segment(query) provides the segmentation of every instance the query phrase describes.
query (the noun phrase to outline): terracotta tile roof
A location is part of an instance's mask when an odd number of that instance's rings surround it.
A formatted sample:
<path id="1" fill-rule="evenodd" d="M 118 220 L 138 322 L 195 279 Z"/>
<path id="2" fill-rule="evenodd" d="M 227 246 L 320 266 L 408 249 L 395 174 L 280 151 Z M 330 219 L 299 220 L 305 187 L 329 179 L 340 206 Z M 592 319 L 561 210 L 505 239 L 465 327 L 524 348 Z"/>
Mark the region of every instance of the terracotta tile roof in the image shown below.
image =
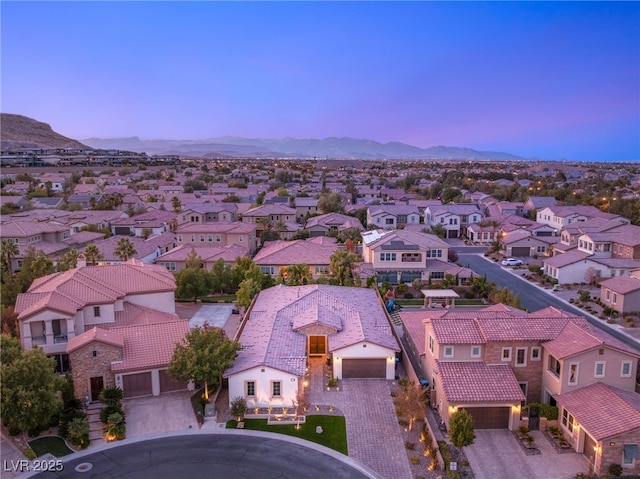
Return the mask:
<path id="1" fill-rule="evenodd" d="M 584 430 L 597 441 L 617 436 L 640 428 L 640 394 L 624 390 L 598 382 L 572 391 L 561 394 L 556 397 L 557 402 L 571 413 Z"/>
<path id="2" fill-rule="evenodd" d="M 69 340 L 65 352 L 70 353 L 82 347 L 95 341 L 100 342 L 122 348 L 124 347 L 124 337 L 117 332 L 108 331 L 97 327 L 93 327 L 87 331 Z"/>
<path id="3" fill-rule="evenodd" d="M 355 227 L 361 230 L 364 229 L 361 223 L 357 218 L 337 213 L 330 213 L 322 215 L 309 218 L 305 224 L 305 228 L 310 228 L 319 226 L 327 228 L 333 227 L 337 227 L 340 229 L 350 228 Z"/>
<path id="4" fill-rule="evenodd" d="M 215 262 L 219 259 L 223 259 L 227 263 L 233 263 L 239 257 L 249 256 L 249 248 L 235 244 L 224 246 L 196 246 L 189 244 L 182 244 L 158 257 L 154 261 L 155 263 L 168 261 L 173 262 L 185 261 L 191 252 L 195 250 L 196 254 L 200 256 L 205 263 Z"/>
<path id="5" fill-rule="evenodd" d="M 640 290 L 640 279 L 628 276 L 617 276 L 601 281 L 599 284 L 601 288 L 607 288 L 615 292 L 622 294 L 626 294 L 635 291 Z"/>
<path id="6" fill-rule="evenodd" d="M 324 285 L 288 286 L 279 285 L 260 292 L 239 339 L 243 348 L 233 366 L 224 373 L 226 377 L 257 366 L 267 366 L 299 376 L 303 376 L 306 363 L 306 335 L 297 333 L 296 329 L 314 324 L 337 330 L 335 334 L 328 334 L 328 350 L 333 351 L 365 341 L 398 351 L 398 347 L 385 311 L 375 291 L 368 289 Z"/>
<path id="7" fill-rule="evenodd" d="M 420 355 L 425 354 L 425 338 L 426 334 L 425 329 L 425 321 L 427 321 L 422 313 L 413 311 L 411 312 L 400 312 L 399 314 L 402 321 L 404 329 L 411 338 Z"/>
<path id="8" fill-rule="evenodd" d="M 507 365 L 487 365 L 483 362 L 447 362 L 437 361 L 439 376 L 447 400 L 451 403 L 478 402 L 513 402 L 526 400 L 512 369 Z"/>
<path id="9" fill-rule="evenodd" d="M 246 211 L 242 216 L 259 217 L 274 215 L 296 215 L 296 210 L 287 206 L 278 204 L 265 204 L 251 209 Z"/>
<path id="10" fill-rule="evenodd" d="M 85 305 L 111 303 L 130 294 L 136 294 L 160 291 L 172 291 L 176 289 L 175 278 L 164 267 L 144 264 L 134 259 L 122 264 L 103 266 L 87 266 L 49 275 L 39 279 L 32 284 L 27 293 L 23 293 L 18 296 L 16 303 L 16 311 L 20 320 L 46 308 L 73 314 Z"/>
<path id="11" fill-rule="evenodd" d="M 404 229 L 402 230 L 393 230 L 386 233 L 378 231 L 379 237 L 367 243 L 368 247 L 372 249 L 376 249 L 393 241 L 399 241 L 410 244 L 414 244 L 426 249 L 433 248 L 443 248 L 448 249 L 449 245 L 438 237 L 432 234 L 411 231 Z M 367 234 L 371 235 L 374 233 L 370 232 Z"/>
<path id="12" fill-rule="evenodd" d="M 559 268 L 576 263 L 585 259 L 593 255 L 589 253 L 578 251 L 571 251 L 555 256 L 548 258 L 543 259 L 543 263 L 552 267 Z"/>
<path id="13" fill-rule="evenodd" d="M 177 229 L 177 234 L 188 234 L 192 233 L 195 234 L 220 233 L 245 234 L 255 232 L 256 228 L 256 225 L 252 223 L 237 222 L 217 222 L 194 224 L 185 225 Z"/>
<path id="14" fill-rule="evenodd" d="M 168 365 L 173 354 L 176 344 L 184 339 L 189 330 L 188 320 L 177 320 L 169 322 L 112 328 L 109 332 L 118 334 L 124 338 L 124 348 L 123 361 L 112 365 L 112 371 L 122 371 L 160 367 Z"/>
<path id="15" fill-rule="evenodd" d="M 275 265 L 289 265 L 296 264 L 319 265 L 329 265 L 331 256 L 337 251 L 337 242 L 333 239 L 327 239 L 322 242 L 307 240 L 283 241 L 285 240 L 269 241 L 265 242 L 263 247 L 254 258 L 254 262 L 260 266 Z"/>
<path id="16" fill-rule="evenodd" d="M 445 320 L 435 320 L 431 322 L 435 338 L 439 344 L 481 344 L 485 342 L 482 333 L 479 329 L 476 321 L 471 319 L 447 319 Z"/>

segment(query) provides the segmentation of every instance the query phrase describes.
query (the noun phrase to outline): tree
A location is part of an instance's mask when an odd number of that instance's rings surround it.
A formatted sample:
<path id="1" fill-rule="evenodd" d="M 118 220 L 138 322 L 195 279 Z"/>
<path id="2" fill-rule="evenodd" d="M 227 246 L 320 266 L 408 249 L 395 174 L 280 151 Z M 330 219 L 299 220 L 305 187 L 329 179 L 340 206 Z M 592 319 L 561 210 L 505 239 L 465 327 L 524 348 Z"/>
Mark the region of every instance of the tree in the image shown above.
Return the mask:
<path id="1" fill-rule="evenodd" d="M 212 291 L 216 291 L 222 293 L 232 289 L 233 275 L 232 268 L 221 258 L 214 262 L 209 273 Z"/>
<path id="2" fill-rule="evenodd" d="M 243 307 L 249 307 L 254 297 L 262 290 L 262 283 L 252 278 L 247 278 L 240 283 L 239 288 L 237 292 L 237 301 L 238 306 Z"/>
<path id="3" fill-rule="evenodd" d="M 353 284 L 353 266 L 357 257 L 352 253 L 346 251 L 338 250 L 330 257 L 330 269 L 331 273 L 340 286 L 349 286 Z"/>
<path id="4" fill-rule="evenodd" d="M 91 265 L 95 266 L 98 260 L 105 258 L 95 243 L 90 243 L 92 244 L 87 245 L 84 252 L 85 257 L 87 261 L 91 263 Z"/>
<path id="5" fill-rule="evenodd" d="M 1 251 L 2 259 L 11 278 L 13 275 L 12 258 L 19 254 L 19 250 L 17 244 L 11 240 L 7 239 L 2 239 L 1 244 Z"/>
<path id="6" fill-rule="evenodd" d="M 13 306 L 2 307 L 1 318 L 1 333 L 4 334 L 19 338 L 19 328 L 18 315 L 14 310 Z"/>
<path id="7" fill-rule="evenodd" d="M 242 396 L 238 396 L 231 401 L 230 408 L 231 415 L 237 418 L 237 421 L 241 421 L 246 413 L 247 409 L 248 409 L 246 400 Z"/>
<path id="8" fill-rule="evenodd" d="M 450 289 L 456 286 L 457 286 L 457 277 L 449 273 L 446 273 L 440 283 L 440 286 L 444 289 Z"/>
<path id="9" fill-rule="evenodd" d="M 59 411 L 61 404 L 55 393 L 62 387 L 62 381 L 55 371 L 55 360 L 48 358 L 40 348 L 35 348 L 17 353 L 16 348 L 17 339 L 2 335 L 2 363 L 1 368 L 2 376 L 0 409 L 3 420 L 12 428 L 22 431 L 43 429 L 50 421 L 52 416 Z"/>
<path id="10" fill-rule="evenodd" d="M 318 209 L 324 213 L 324 214 L 333 212 L 344 213 L 344 209 L 345 210 L 343 201 L 342 196 L 337 193 L 323 193 L 318 200 Z"/>
<path id="11" fill-rule="evenodd" d="M 89 444 L 89 423 L 86 417 L 82 416 L 77 416 L 72 418 L 66 426 L 68 439 L 72 444 L 80 446 L 82 448 L 86 448 Z"/>
<path id="12" fill-rule="evenodd" d="M 408 425 L 410 432 L 412 429 L 413 423 L 417 420 L 424 417 L 426 412 L 426 392 L 424 389 L 416 387 L 415 382 L 409 382 L 405 380 L 401 386 L 401 390 L 397 395 L 395 401 L 396 408 L 408 417 Z"/>
<path id="13" fill-rule="evenodd" d="M 199 297 L 206 295 L 210 289 L 210 281 L 209 274 L 205 269 L 193 267 L 188 267 L 176 273 L 175 274 L 177 288 L 175 294 L 176 298 L 192 298 L 195 304 Z"/>
<path id="14" fill-rule="evenodd" d="M 125 237 L 119 240 L 114 251 L 115 255 L 119 257 L 122 261 L 126 261 L 130 258 L 134 256 L 137 252 L 133 243 L 130 239 Z"/>
<path id="15" fill-rule="evenodd" d="M 457 447 L 460 448 L 473 444 L 475 437 L 473 421 L 472 417 L 466 410 L 461 408 L 454 412 L 451 416 L 449 422 L 449 436 L 452 444 Z"/>
<path id="16" fill-rule="evenodd" d="M 347 228 L 338 233 L 337 240 L 342 243 L 346 243 L 349 241 L 355 244 L 359 244 L 362 240 L 362 236 L 360 228 L 356 227 L 350 227 L 352 228 Z"/>
<path id="17" fill-rule="evenodd" d="M 431 225 L 431 232 L 439 238 L 445 238 L 447 231 L 445 227 L 441 224 Z"/>
<path id="18" fill-rule="evenodd" d="M 168 370 L 173 377 L 181 381 L 203 381 L 205 385 L 205 399 L 209 398 L 209 384 L 216 385 L 218 384 L 224 371 L 233 365 L 234 361 L 242 347 L 238 342 L 228 339 L 222 329 L 206 326 L 193 328 L 187 335 L 184 341 L 176 345 Z"/>
<path id="19" fill-rule="evenodd" d="M 172 207 L 174 212 L 177 213 L 179 213 L 180 212 L 182 207 L 180 199 L 178 197 L 174 196 L 171 200 Z"/>
<path id="20" fill-rule="evenodd" d="M 500 303 L 511 306 L 521 309 L 520 299 L 520 295 L 514 295 L 512 291 L 505 287 L 500 290 L 493 291 L 489 296 L 490 300 L 495 303 Z"/>
<path id="21" fill-rule="evenodd" d="M 78 251 L 75 249 L 73 249 L 63 255 L 58 262 L 57 267 L 57 271 L 66 271 L 74 268 L 77 266 L 77 262 L 79 255 Z"/>
<path id="22" fill-rule="evenodd" d="M 304 264 L 296 264 L 288 266 L 284 269 L 283 274 L 283 278 L 287 285 L 296 285 L 307 284 L 310 278 L 310 269 L 308 265 L 303 263 Z"/>
<path id="23" fill-rule="evenodd" d="M 471 279 L 471 287 L 478 297 L 488 298 L 490 294 L 494 291 L 496 286 L 494 282 L 489 282 L 485 276 L 479 276 Z"/>
<path id="24" fill-rule="evenodd" d="M 54 272 L 53 261 L 42 251 L 40 249 L 30 263 L 29 267 L 35 279 L 40 277 L 45 276 Z"/>

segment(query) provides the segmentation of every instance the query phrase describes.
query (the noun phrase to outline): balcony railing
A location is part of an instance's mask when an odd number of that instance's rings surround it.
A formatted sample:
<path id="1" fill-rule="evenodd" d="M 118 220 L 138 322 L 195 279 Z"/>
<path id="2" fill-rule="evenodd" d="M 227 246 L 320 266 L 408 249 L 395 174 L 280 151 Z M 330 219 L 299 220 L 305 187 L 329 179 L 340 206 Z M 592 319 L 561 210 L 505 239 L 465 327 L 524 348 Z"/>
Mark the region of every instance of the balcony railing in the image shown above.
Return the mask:
<path id="1" fill-rule="evenodd" d="M 45 345 L 46 343 L 46 337 L 44 336 L 32 336 L 31 341 L 33 345 Z"/>
<path id="2" fill-rule="evenodd" d="M 68 337 L 67 334 L 61 334 L 59 335 L 54 335 L 54 343 L 64 343 L 68 341 Z"/>

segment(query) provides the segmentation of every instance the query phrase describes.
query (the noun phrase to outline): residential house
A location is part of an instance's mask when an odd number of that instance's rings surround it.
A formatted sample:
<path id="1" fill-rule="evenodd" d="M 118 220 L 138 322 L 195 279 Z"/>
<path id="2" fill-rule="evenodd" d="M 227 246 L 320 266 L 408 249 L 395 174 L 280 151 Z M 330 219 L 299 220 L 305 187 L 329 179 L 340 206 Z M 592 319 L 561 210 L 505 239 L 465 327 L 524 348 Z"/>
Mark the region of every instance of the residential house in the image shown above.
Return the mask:
<path id="1" fill-rule="evenodd" d="M 219 223 L 194 223 L 179 227 L 176 232 L 177 236 L 177 244 L 189 244 L 197 246 L 203 246 L 207 245 L 216 246 L 224 246 L 232 244 L 248 247 L 251 254 L 255 252 L 257 248 L 256 225 L 243 222 Z"/>
<path id="2" fill-rule="evenodd" d="M 517 229 L 511 232 L 506 233 L 501 238 L 502 248 L 506 257 L 522 257 L 547 256 L 550 249 L 550 245 L 546 238 L 539 238 L 532 235 L 531 232 L 521 229 Z"/>
<path id="3" fill-rule="evenodd" d="M 307 365 L 312 361 L 330 361 L 334 378 L 381 378 L 391 380 L 395 378 L 395 356 L 399 349 L 381 300 L 376 291 L 370 289 L 323 285 L 289 286 L 279 285 L 260 292 L 248 312 L 239 339 L 243 347 L 232 367 L 224 373 L 229 385 L 229 398 L 244 397 L 249 407 L 291 407 L 303 388 Z"/>
<path id="4" fill-rule="evenodd" d="M 379 230 L 363 232 L 363 260 L 365 264 L 364 269 L 369 270 L 376 275 L 378 284 L 387 281 L 393 285 L 404 283 L 411 284 L 414 279 L 423 279 L 429 261 L 434 259 L 447 260 L 448 256 L 448 244 L 434 235 L 404 230 L 387 231 Z"/>
<path id="5" fill-rule="evenodd" d="M 557 200 L 553 197 L 534 196 L 530 196 L 524 203 L 523 212 L 524 215 L 529 215 L 530 212 L 536 212 L 547 207 L 554 206 L 557 204 Z"/>
<path id="6" fill-rule="evenodd" d="M 170 211 L 153 211 L 117 220 L 111 224 L 111 231 L 113 235 L 132 235 L 138 237 L 157 235 L 175 231 L 177 227 L 177 214 Z"/>
<path id="7" fill-rule="evenodd" d="M 631 272 L 629 276 L 617 276 L 604 280 L 600 282 L 600 298 L 604 305 L 609 307 L 621 314 L 640 311 L 640 268 Z"/>
<path id="8" fill-rule="evenodd" d="M 477 204 L 467 204 L 461 203 L 459 204 L 453 204 L 429 206 L 425 209 L 425 223 L 431 226 L 432 228 L 438 225 L 442 226 L 446 231 L 446 238 L 455 238 L 467 236 L 467 229 L 471 224 L 480 222 L 484 216 Z"/>
<path id="9" fill-rule="evenodd" d="M 129 236 L 128 239 L 133 245 L 135 250 L 134 258 L 146 264 L 150 264 L 154 262 L 156 258 L 176 247 L 176 234 L 168 232 L 146 238 Z M 124 238 L 121 236 L 113 236 L 92 242 L 96 245 L 103 257 L 96 263 L 100 265 L 105 265 L 122 263 L 123 259 L 116 254 L 118 243 Z"/>
<path id="10" fill-rule="evenodd" d="M 304 224 L 304 218 L 311 215 L 315 215 L 319 214 L 318 205 L 318 199 L 309 197 L 295 197 L 294 204 L 296 212 L 296 218 L 299 224 Z"/>
<path id="11" fill-rule="evenodd" d="M 175 314 L 174 292 L 176 288 L 174 276 L 161 266 L 147 265 L 133 259 L 120 265 L 81 267 L 36 279 L 27 292 L 19 295 L 16 303 L 22 346 L 27 349 L 37 346 L 56 360 L 57 370 L 62 373 L 71 372 L 76 398 L 96 401 L 101 390 L 110 386 L 120 386 L 127 397 L 157 394 L 167 391 L 186 388 L 186 384 L 176 382 L 165 371 L 177 342 L 181 341 L 189 330 L 188 322 L 179 319 Z"/>
<path id="12" fill-rule="evenodd" d="M 242 215 L 242 222 L 255 225 L 256 229 L 256 234 L 259 235 L 266 230 L 274 226 L 283 227 L 289 232 L 293 229 L 297 230 L 297 226 L 295 226 L 296 218 L 296 210 L 287 206 L 278 204 L 265 204 L 245 211 Z"/>
<path id="13" fill-rule="evenodd" d="M 536 221 L 540 223 L 547 224 L 559 232 L 566 226 L 575 223 L 583 222 L 592 219 L 597 218 L 617 221 L 621 223 L 629 223 L 629 220 L 619 215 L 604 212 L 592 206 L 575 205 L 573 206 L 548 206 L 538 211 L 537 210 Z"/>
<path id="14" fill-rule="evenodd" d="M 186 263 L 190 255 L 194 252 L 202 259 L 205 270 L 211 270 L 213 266 L 221 258 L 226 265 L 233 266 L 238 258 L 249 256 L 249 247 L 233 244 L 222 246 L 195 246 L 188 244 L 182 244 L 155 258 L 154 263 L 165 267 L 169 271 L 173 272 L 180 271 L 186 267 Z"/>
<path id="15" fill-rule="evenodd" d="M 367 224 L 378 228 L 391 229 L 396 229 L 404 226 L 408 224 L 420 224 L 420 213 L 417 206 L 405 205 L 384 205 L 372 205 L 367 208 Z"/>
<path id="16" fill-rule="evenodd" d="M 265 242 L 263 246 L 253 259 L 263 272 L 275 278 L 286 274 L 285 269 L 289 266 L 299 264 L 306 264 L 309 268 L 309 279 L 317 280 L 322 277 L 328 277 L 331 256 L 338 250 L 336 239 L 324 237 L 316 237 L 308 240 L 301 240 L 287 241 L 281 240 Z"/>
<path id="17" fill-rule="evenodd" d="M 362 231 L 364 229 L 360 221 L 356 217 L 345 215 L 338 213 L 329 213 L 323 215 L 315 216 L 310 218 L 306 221 L 304 229 L 309 232 L 310 237 L 323 236 L 328 236 L 329 234 L 338 233 L 346 229 L 352 228 L 356 228 Z"/>
<path id="18" fill-rule="evenodd" d="M 178 214 L 177 223 L 180 226 L 191 223 L 227 222 L 233 222 L 238 221 L 238 208 L 236 204 L 232 203 L 204 203 L 200 204 L 188 204 L 184 205 L 182 211 Z"/>

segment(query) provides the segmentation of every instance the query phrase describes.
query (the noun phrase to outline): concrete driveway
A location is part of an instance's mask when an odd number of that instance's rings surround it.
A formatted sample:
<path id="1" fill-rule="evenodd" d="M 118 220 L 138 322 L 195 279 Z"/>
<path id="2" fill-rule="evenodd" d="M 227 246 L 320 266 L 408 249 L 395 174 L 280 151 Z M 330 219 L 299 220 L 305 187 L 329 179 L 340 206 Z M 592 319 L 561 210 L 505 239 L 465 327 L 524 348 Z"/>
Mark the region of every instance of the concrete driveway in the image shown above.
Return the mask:
<path id="1" fill-rule="evenodd" d="M 511 431 L 501 430 L 475 430 L 476 438 L 474 444 L 463 449 L 475 475 L 475 479 L 494 479 L 507 478 L 530 479 L 574 479 L 578 472 L 588 473 L 588 461 L 584 455 L 576 453 L 558 453 L 540 431 L 532 431 L 531 435 L 535 438 L 535 443 L 541 451 L 541 455 L 526 455 Z"/>
<path id="2" fill-rule="evenodd" d="M 181 431 L 187 432 L 198 428 L 196 419 L 190 401 L 191 392 L 187 391 L 178 391 L 180 392 L 167 393 L 157 396 L 128 399 L 123 402 L 126 416 L 127 438 L 134 438 L 147 435 Z"/>

